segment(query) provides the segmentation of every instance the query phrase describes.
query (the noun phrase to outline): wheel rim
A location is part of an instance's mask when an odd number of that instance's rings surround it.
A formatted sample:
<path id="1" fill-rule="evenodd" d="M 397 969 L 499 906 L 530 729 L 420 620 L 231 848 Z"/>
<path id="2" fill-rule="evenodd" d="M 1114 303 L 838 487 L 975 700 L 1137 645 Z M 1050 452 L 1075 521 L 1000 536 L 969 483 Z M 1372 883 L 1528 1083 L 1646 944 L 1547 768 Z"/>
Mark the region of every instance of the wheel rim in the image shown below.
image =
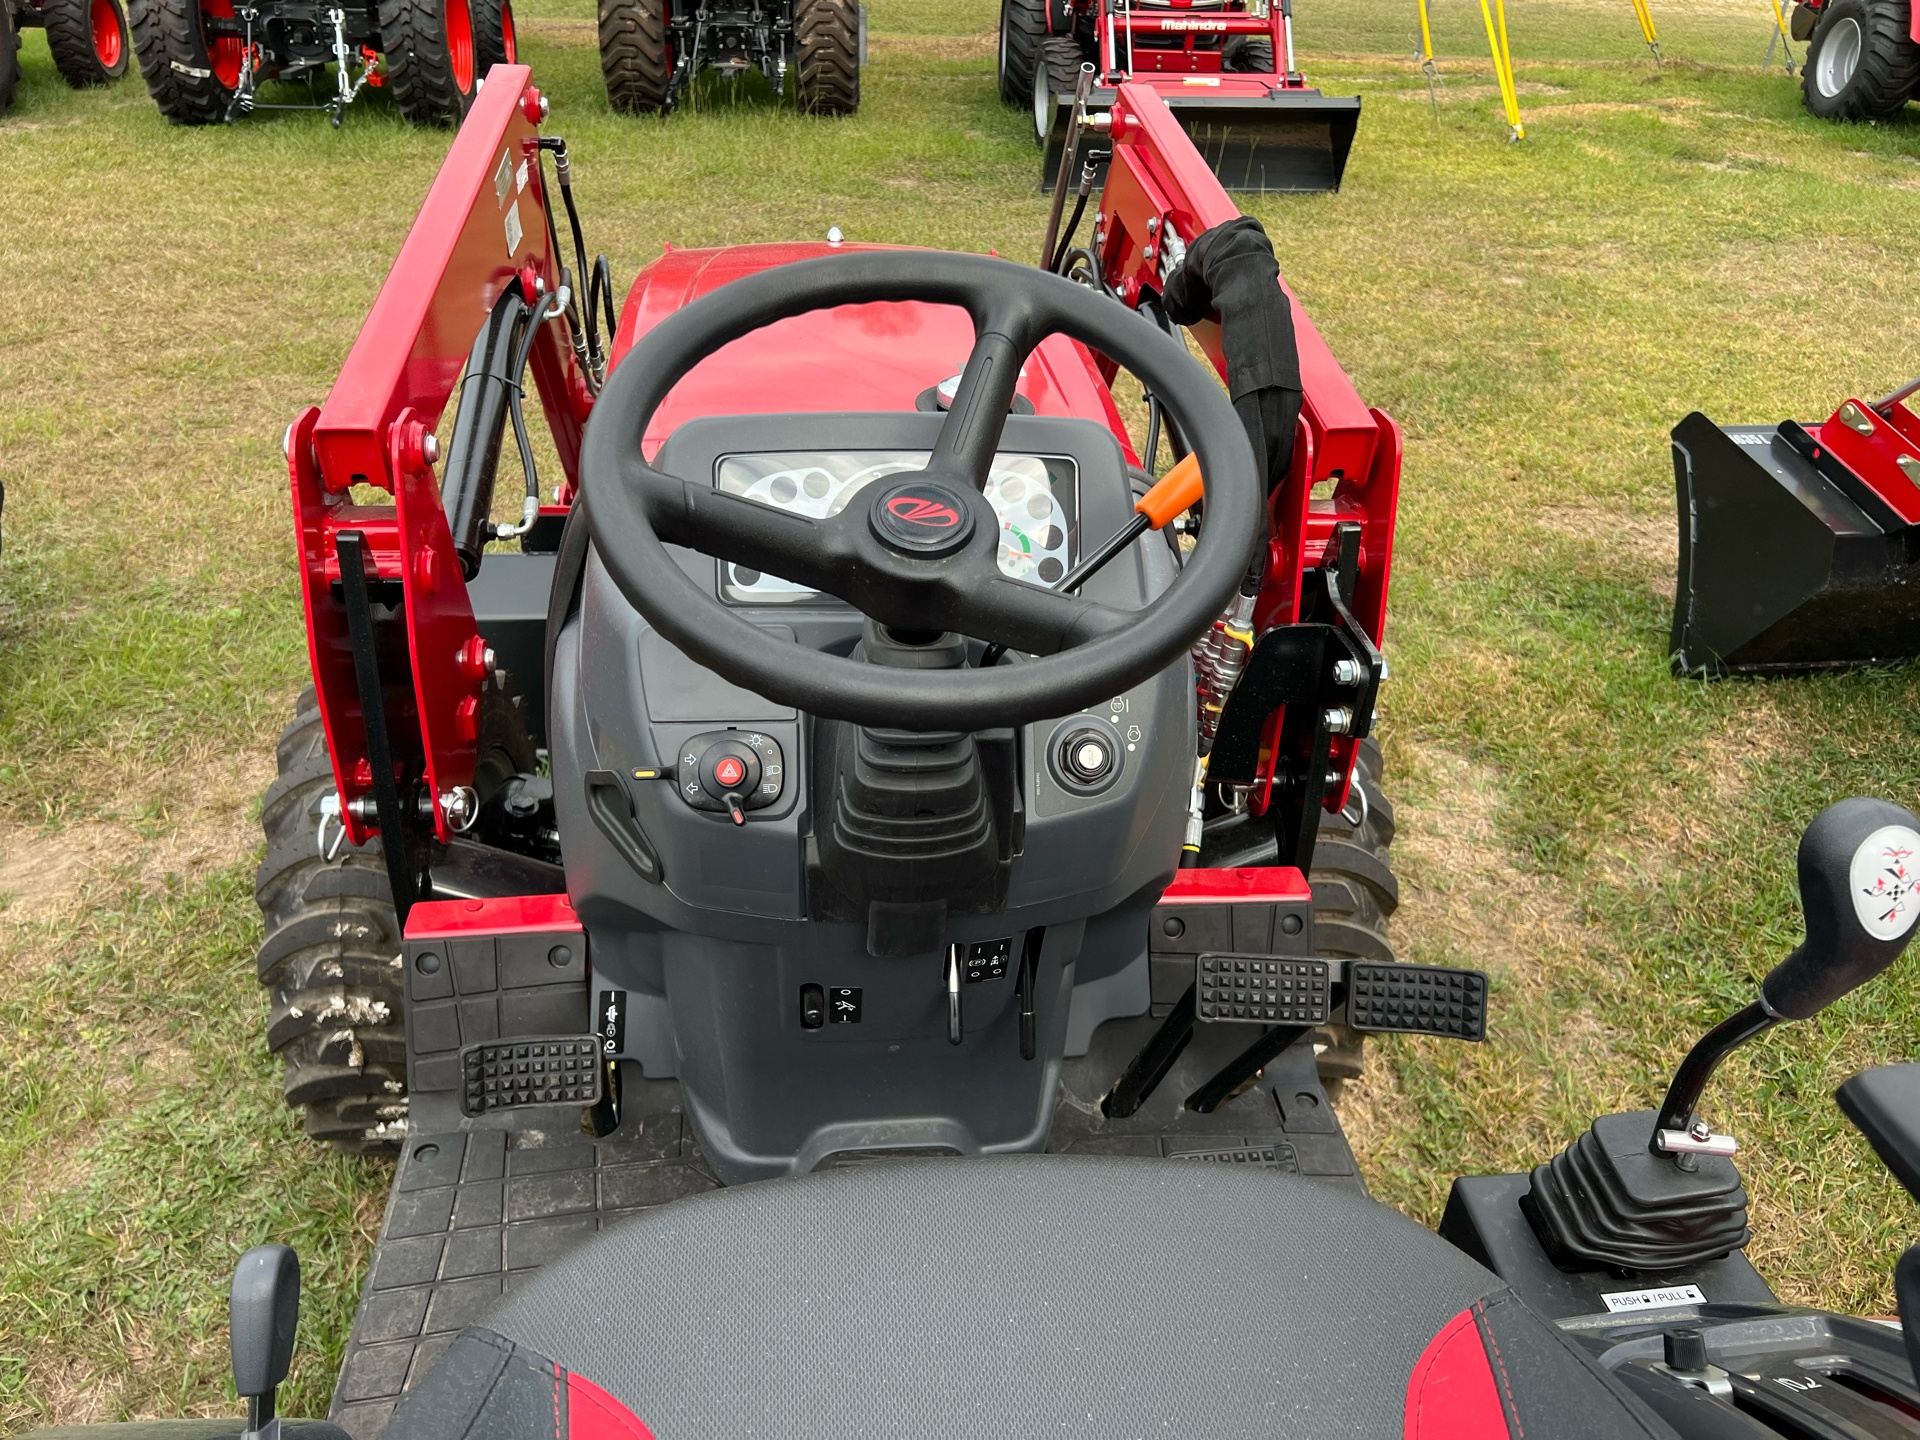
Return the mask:
<path id="1" fill-rule="evenodd" d="M 502 3 L 502 29 L 503 51 L 507 63 L 515 63 L 517 58 L 517 43 L 511 5 Z"/>
<path id="2" fill-rule="evenodd" d="M 1042 54 L 1036 64 L 1033 91 L 1033 115 L 1036 144 L 1045 145 L 1053 118 L 1054 100 L 1046 55 Z"/>
<path id="3" fill-rule="evenodd" d="M 240 80 L 245 45 L 239 36 L 223 35 L 207 40 L 207 50 L 210 66 L 218 82 L 228 90 L 237 89 Z M 232 0 L 201 0 L 200 11 L 203 23 L 203 38 L 206 38 L 205 19 L 233 20 L 234 16 Z"/>
<path id="4" fill-rule="evenodd" d="M 1863 35 L 1858 21 L 1850 16 L 1837 19 L 1821 44 L 1815 64 L 1815 83 L 1822 95 L 1830 99 L 1838 96 L 1850 84 L 1857 70 L 1863 48 Z"/>
<path id="5" fill-rule="evenodd" d="M 118 70 L 124 58 L 124 40 L 119 11 L 113 0 L 92 0 L 90 8 L 90 20 L 93 44 L 96 58 L 102 69 L 110 73 Z"/>
<path id="6" fill-rule="evenodd" d="M 444 13 L 447 48 L 456 88 L 464 95 L 471 94 L 474 88 L 475 72 L 475 59 L 471 18 L 467 0 L 446 0 Z"/>

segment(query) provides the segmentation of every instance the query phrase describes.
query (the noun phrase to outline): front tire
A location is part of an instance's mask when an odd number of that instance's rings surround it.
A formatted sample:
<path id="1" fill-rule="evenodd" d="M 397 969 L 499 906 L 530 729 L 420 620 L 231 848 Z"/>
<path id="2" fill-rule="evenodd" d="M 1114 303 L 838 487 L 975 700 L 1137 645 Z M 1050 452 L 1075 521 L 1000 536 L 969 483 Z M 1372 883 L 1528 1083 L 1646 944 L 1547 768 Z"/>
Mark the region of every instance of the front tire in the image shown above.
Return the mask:
<path id="1" fill-rule="evenodd" d="M 134 51 L 149 91 L 167 121 L 181 126 L 224 123 L 241 80 L 244 42 L 240 35 L 222 33 L 234 20 L 232 0 L 129 0 L 128 17 Z"/>
<path id="2" fill-rule="evenodd" d="M 472 104 L 480 76 L 474 12 L 469 0 L 381 0 L 378 10 L 381 47 L 395 103 L 407 121 L 421 126 L 457 125 Z"/>
<path id="3" fill-rule="evenodd" d="M 670 108 L 673 59 L 667 28 L 668 15 L 665 0 L 601 0 L 598 13 L 598 29 L 601 66 L 610 104 L 615 111 L 630 114 L 658 114 Z"/>
<path id="4" fill-rule="evenodd" d="M 473 30 L 477 80 L 484 80 L 496 64 L 514 64 L 517 60 L 517 34 L 510 0 L 468 0 Z"/>
<path id="5" fill-rule="evenodd" d="M 808 114 L 834 116 L 853 114 L 859 108 L 860 96 L 859 35 L 860 20 L 858 0 L 796 0 L 794 21 L 797 47 L 796 99 L 800 109 Z"/>
<path id="6" fill-rule="evenodd" d="M 1920 84 L 1920 47 L 1909 37 L 1910 11 L 1907 0 L 1829 0 L 1811 37 L 1802 72 L 1803 103 L 1810 112 L 1822 118 L 1852 121 L 1887 119 L 1901 110 Z"/>
<path id="7" fill-rule="evenodd" d="M 114 83 L 128 72 L 133 48 L 126 16 L 118 0 L 46 0 L 42 10 L 50 53 L 63 79 L 73 88 L 82 89 Z"/>
<path id="8" fill-rule="evenodd" d="M 997 70 L 1000 95 L 1005 104 L 1018 105 L 1029 102 L 1033 92 L 1035 70 L 1038 64 L 1040 47 L 1047 34 L 1044 0 L 1002 0 L 999 28 Z"/>
<path id="9" fill-rule="evenodd" d="M 1273 45 L 1271 39 L 1239 36 L 1229 38 L 1222 52 L 1222 70 L 1235 73 L 1275 74 Z"/>
<path id="10" fill-rule="evenodd" d="M 1083 49 L 1073 36 L 1047 35 L 1041 42 L 1032 82 L 1032 113 L 1035 143 L 1044 149 L 1055 118 L 1056 95 L 1076 93 Z"/>
<path id="11" fill-rule="evenodd" d="M 304 1112 L 307 1135 L 351 1153 L 394 1153 L 407 1130 L 407 1062 L 401 990 L 402 936 L 379 839 L 358 850 L 342 843 L 331 859 L 317 845 L 324 798 L 335 793 L 333 769 L 315 691 L 306 689 L 277 744 L 277 777 L 263 798 L 261 819 L 267 850 L 256 876 L 256 897 L 266 931 L 256 961 L 258 980 L 269 991 L 268 1045 L 283 1060 L 285 1101 Z M 514 704 L 491 684 L 483 694 L 474 788 L 484 801 L 517 772 L 533 770 L 536 757 Z"/>

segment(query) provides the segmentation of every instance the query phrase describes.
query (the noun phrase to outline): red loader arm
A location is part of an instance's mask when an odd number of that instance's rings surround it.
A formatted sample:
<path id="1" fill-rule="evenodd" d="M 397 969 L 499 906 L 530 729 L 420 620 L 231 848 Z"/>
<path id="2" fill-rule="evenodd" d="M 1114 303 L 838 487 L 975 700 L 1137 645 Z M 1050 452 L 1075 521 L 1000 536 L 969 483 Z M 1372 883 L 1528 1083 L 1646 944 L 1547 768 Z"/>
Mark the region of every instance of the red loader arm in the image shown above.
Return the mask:
<path id="1" fill-rule="evenodd" d="M 324 406 L 306 411 L 290 427 L 287 445 L 313 675 L 333 759 L 346 836 L 357 845 L 368 839 L 375 788 L 360 687 L 367 664 L 377 669 L 395 778 L 418 774 L 426 780 L 436 835 L 449 840 L 448 796 L 472 781 L 485 657 L 432 468 L 439 449 L 433 433 L 495 302 L 516 278 L 528 298 L 561 285 L 561 263 L 551 251 L 548 203 L 536 143 L 544 104 L 525 66 L 498 66 L 463 124 Z M 570 490 L 591 398 L 561 316 L 537 331 L 530 362 Z M 340 555 L 342 538 L 360 535 L 374 600 L 405 607 L 407 645 L 356 660 Z M 356 504 L 348 492 L 356 484 L 388 492 L 390 504 Z"/>
<path id="2" fill-rule="evenodd" d="M 1322 563 L 1337 524 L 1354 521 L 1362 527 L 1359 572 L 1350 595 L 1352 614 L 1377 648 L 1383 635 L 1401 460 L 1401 436 L 1390 416 L 1366 405 L 1289 289 L 1304 397 L 1290 474 L 1271 496 L 1270 565 L 1255 617 L 1257 633 L 1295 621 L 1299 613 L 1304 573 Z M 1195 237 L 1241 214 L 1157 93 L 1141 83 L 1121 84 L 1108 123 L 1112 154 L 1095 222 L 1095 256 L 1103 278 L 1130 306 L 1162 291 L 1166 277 Z M 1344 806 L 1357 740 L 1336 735 L 1331 755 L 1341 783 L 1327 786 L 1328 809 Z M 1204 320 L 1190 331 L 1224 381 L 1227 371 L 1218 322 Z M 1271 751 L 1252 801 L 1262 809 L 1273 778 Z M 1312 488 L 1333 481 L 1332 496 L 1315 500 Z"/>

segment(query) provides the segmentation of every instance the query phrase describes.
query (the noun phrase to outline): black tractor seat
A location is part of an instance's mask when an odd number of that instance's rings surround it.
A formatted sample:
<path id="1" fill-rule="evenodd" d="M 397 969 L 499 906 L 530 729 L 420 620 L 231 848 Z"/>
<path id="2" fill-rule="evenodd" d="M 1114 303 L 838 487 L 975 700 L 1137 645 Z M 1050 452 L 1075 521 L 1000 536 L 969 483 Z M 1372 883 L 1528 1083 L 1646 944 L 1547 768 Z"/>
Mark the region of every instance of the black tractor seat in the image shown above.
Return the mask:
<path id="1" fill-rule="evenodd" d="M 1487 1271 L 1433 1234 L 1374 1201 L 1294 1175 L 1160 1159 L 1036 1156 L 881 1163 L 751 1184 L 673 1203 L 619 1225 L 514 1291 L 484 1327 L 468 1328 L 397 1408 L 387 1434 L 412 1440 L 640 1440 L 733 1440 L 750 1436 L 819 1440 L 864 1436 L 1307 1437 L 1649 1435 L 1609 1384 Z"/>

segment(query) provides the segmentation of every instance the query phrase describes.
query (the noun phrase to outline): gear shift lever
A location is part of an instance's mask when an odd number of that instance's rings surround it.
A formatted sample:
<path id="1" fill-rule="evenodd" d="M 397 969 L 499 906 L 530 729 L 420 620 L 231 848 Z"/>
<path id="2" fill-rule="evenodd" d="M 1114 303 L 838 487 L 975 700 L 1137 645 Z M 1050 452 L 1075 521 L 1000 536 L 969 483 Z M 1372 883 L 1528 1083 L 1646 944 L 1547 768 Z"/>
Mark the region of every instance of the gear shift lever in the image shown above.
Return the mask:
<path id="1" fill-rule="evenodd" d="M 1783 1020 L 1806 1019 L 1883 971 L 1903 951 L 1920 919 L 1920 821 L 1903 808 L 1876 799 L 1854 798 L 1823 810 L 1803 835 L 1798 851 L 1798 873 L 1807 937 L 1761 984 L 1759 998 L 1703 1036 L 1680 1064 L 1659 1111 L 1604 1115 L 1563 1153 L 1533 1171 L 1531 1188 L 1520 1203 L 1550 1256 L 1563 1266 L 1656 1272 L 1683 1268 L 1719 1258 L 1747 1242 L 1746 1197 L 1731 1159 L 1736 1143 L 1694 1118 L 1699 1098 L 1716 1067 L 1734 1048 Z"/>

